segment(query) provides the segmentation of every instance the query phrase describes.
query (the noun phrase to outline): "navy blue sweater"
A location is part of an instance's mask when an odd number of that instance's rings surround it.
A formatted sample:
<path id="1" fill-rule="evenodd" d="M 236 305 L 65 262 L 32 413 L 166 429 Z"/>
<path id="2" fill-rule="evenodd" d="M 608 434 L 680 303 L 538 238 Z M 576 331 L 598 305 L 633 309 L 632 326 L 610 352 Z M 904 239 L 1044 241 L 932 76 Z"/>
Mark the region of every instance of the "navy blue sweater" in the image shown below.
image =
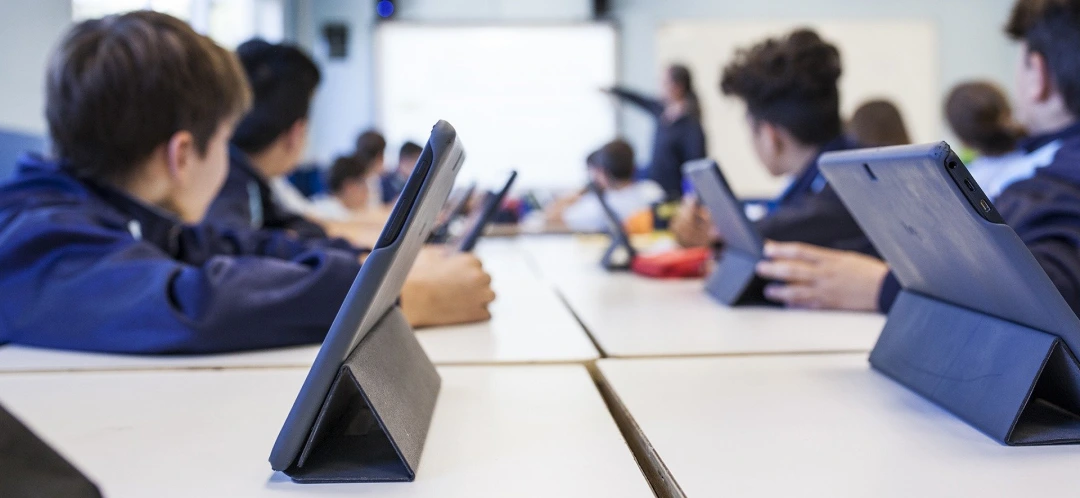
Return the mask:
<path id="1" fill-rule="evenodd" d="M 876 256 L 877 252 L 835 192 L 820 172 L 817 162 L 821 155 L 828 152 L 847 150 L 858 147 L 855 143 L 844 137 L 839 137 L 825 144 L 814 157 L 793 180 L 791 184 L 774 203 L 773 207 L 767 215 L 756 223 L 759 233 L 766 239 L 785 242 L 802 242 L 825 247 L 855 251 Z"/>
<path id="2" fill-rule="evenodd" d="M 322 239 L 327 237 L 326 232 L 318 225 L 297 214 L 290 212 L 277 202 L 267 181 L 255 168 L 247 154 L 237 146 L 231 145 L 229 155 L 230 162 L 229 170 L 225 183 L 206 215 L 206 222 L 230 229 L 259 230 L 263 229 L 288 230 L 305 239 Z"/>
<path id="3" fill-rule="evenodd" d="M 321 342 L 359 269 L 358 252 L 326 242 L 304 242 L 282 231 L 221 230 L 212 227 L 186 225 L 162 210 L 144 204 L 115 189 L 74 177 L 57 165 L 37 158 L 24 159 L 12 181 L 0 187 L 0 343 L 78 350 L 126 353 L 213 353 Z"/>
<path id="4" fill-rule="evenodd" d="M 1019 181 L 1006 188 L 993 203 L 1006 222 L 1024 242 L 1074 311 L 1080 314 L 1080 122 L 1059 132 L 1029 139 L 1022 147 L 1030 152 L 1052 141 L 1061 140 L 1061 146 L 1051 163 L 1037 170 L 1031 178 Z M 901 289 L 898 280 L 891 273 L 885 280 L 879 296 L 879 309 L 888 312 Z"/>
<path id="5" fill-rule="evenodd" d="M 639 107 L 653 116 L 656 122 L 656 128 L 652 150 L 652 158 L 647 172 L 649 177 L 663 188 L 669 201 L 681 198 L 683 191 L 683 180 L 682 167 L 685 162 L 706 157 L 706 149 L 704 132 L 700 120 L 687 114 L 669 122 L 663 115 L 665 106 L 662 102 L 623 88 L 612 88 L 612 94 L 623 100 Z"/>

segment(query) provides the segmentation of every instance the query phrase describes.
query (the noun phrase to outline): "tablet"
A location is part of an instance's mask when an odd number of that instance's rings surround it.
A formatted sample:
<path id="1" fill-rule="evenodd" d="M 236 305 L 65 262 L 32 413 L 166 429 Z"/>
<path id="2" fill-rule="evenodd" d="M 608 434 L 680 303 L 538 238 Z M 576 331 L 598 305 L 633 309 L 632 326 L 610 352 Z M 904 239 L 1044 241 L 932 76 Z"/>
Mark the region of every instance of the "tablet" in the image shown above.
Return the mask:
<path id="1" fill-rule="evenodd" d="M 437 223 L 430 236 L 428 242 L 438 244 L 444 243 L 449 239 L 451 226 L 454 222 L 465 214 L 470 200 L 475 192 L 476 186 L 475 182 L 460 191 L 456 189 L 452 191 L 446 204 L 437 217 Z"/>
<path id="2" fill-rule="evenodd" d="M 946 143 L 901 146 L 828 153 L 818 161 L 822 172 L 866 234 L 884 257 L 904 289 L 955 305 L 1057 335 L 1074 352 L 1080 351 L 1080 321 L 1024 243 L 1003 220 L 961 161 Z"/>
<path id="3" fill-rule="evenodd" d="M 596 197 L 601 207 L 611 240 L 611 244 L 604 254 L 601 262 L 602 266 L 610 270 L 621 270 L 628 269 L 637 255 L 624 228 L 622 221 L 607 201 L 603 188 L 591 181 L 587 187 Z"/>
<path id="4" fill-rule="evenodd" d="M 434 127 L 427 143 L 374 248 L 364 263 L 344 301 L 327 335 L 280 432 L 271 453 L 270 462 L 273 470 L 284 471 L 295 462 L 309 434 L 331 386 L 344 361 L 376 323 L 396 305 L 403 283 L 432 227 L 439 211 L 445 203 L 464 158 L 464 152 L 453 127 L 444 121 L 439 121 Z"/>
<path id="5" fill-rule="evenodd" d="M 734 195 L 724 177 L 718 164 L 710 159 L 700 159 L 685 163 L 683 167 L 684 175 L 688 176 L 698 196 L 709 212 L 714 226 L 723 237 L 725 250 L 736 250 L 759 259 L 763 257 L 763 240 L 753 224 L 747 217 L 741 203 Z"/>
<path id="6" fill-rule="evenodd" d="M 480 210 L 472 216 L 467 224 L 467 228 L 460 240 L 452 244 L 461 252 L 471 252 L 502 205 L 517 177 L 517 171 L 511 171 L 502 188 L 496 192 L 488 192 Z"/>

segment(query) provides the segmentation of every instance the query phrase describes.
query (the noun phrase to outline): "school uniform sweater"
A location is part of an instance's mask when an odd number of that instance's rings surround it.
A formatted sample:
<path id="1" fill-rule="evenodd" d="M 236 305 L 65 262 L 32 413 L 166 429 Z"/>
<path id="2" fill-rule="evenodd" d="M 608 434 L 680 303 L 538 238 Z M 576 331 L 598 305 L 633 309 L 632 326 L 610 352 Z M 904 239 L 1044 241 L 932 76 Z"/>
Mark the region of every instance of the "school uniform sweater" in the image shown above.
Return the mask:
<path id="1" fill-rule="evenodd" d="M 360 267 L 358 251 L 336 241 L 304 242 L 283 231 L 226 230 L 206 225 L 188 226 L 167 212 L 145 204 L 116 189 L 74 176 L 57 163 L 27 156 L 10 182 L 0 186 L 0 290 L 0 343 L 100 352 L 160 354 L 167 353 L 201 354 L 318 343 L 327 332 Z"/>

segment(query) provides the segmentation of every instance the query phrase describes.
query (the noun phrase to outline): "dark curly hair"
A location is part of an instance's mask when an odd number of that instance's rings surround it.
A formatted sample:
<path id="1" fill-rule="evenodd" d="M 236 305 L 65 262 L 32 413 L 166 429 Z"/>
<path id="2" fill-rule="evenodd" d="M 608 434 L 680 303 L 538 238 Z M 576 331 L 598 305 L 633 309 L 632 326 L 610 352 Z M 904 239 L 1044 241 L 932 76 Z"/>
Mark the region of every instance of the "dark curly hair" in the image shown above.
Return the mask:
<path id="1" fill-rule="evenodd" d="M 772 38 L 736 53 L 735 59 L 723 69 L 720 86 L 723 95 L 740 97 L 746 104 L 749 114 L 756 120 L 770 123 L 784 128 L 801 142 L 814 145 L 823 144 L 842 134 L 842 122 L 839 110 L 839 92 L 837 84 L 842 72 L 840 54 L 835 46 L 823 40 L 816 32 L 806 28 L 797 30 L 782 38 Z"/>
<path id="2" fill-rule="evenodd" d="M 1067 107 L 1072 114 L 1080 116 L 1080 33 L 1080 0 L 1018 0 L 1015 5 L 1005 28 L 1006 33 L 1015 40 L 1021 40 L 1025 42 L 1029 51 L 1043 55 L 1053 81 L 1063 97 Z"/>

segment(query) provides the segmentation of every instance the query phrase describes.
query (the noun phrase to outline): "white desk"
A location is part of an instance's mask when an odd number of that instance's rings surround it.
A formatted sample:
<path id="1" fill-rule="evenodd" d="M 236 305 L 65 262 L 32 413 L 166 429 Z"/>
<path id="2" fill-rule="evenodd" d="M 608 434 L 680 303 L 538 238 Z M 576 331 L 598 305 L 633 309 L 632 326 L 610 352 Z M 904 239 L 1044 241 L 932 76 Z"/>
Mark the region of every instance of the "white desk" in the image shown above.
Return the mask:
<path id="1" fill-rule="evenodd" d="M 546 363 L 586 362 L 598 358 L 598 353 L 584 331 L 547 283 L 538 278 L 514 240 L 507 239 L 484 239 L 476 251 L 493 278 L 493 287 L 499 297 L 491 304 L 492 320 L 485 323 L 418 330 L 417 336 L 432 361 L 439 364 Z M 312 363 L 318 349 L 318 345 L 275 350 L 193 357 L 163 357 L 93 354 L 46 350 L 13 346 L 0 347 L 0 372 L 185 368 L 306 367 Z"/>
<path id="2" fill-rule="evenodd" d="M 879 314 L 824 311 L 788 310 L 771 307 L 728 307 L 718 303 L 705 293 L 702 280 L 660 280 L 644 278 L 628 272 L 607 272 L 598 264 L 607 241 L 602 237 L 566 237 L 551 236 L 519 239 L 520 243 L 542 273 L 560 292 L 602 349 L 610 356 L 618 357 L 870 351 L 884 324 L 884 317 Z"/>
<path id="3" fill-rule="evenodd" d="M 307 371 L 301 369 L 196 371 L 42 373 L 0 375 L 0 402 L 96 482 L 109 498 L 317 496 L 454 497 L 653 497 L 650 489 L 584 367 L 567 365 L 538 367 L 440 367 L 443 384 L 415 483 L 298 485 L 271 470 L 267 459 L 278 430 Z"/>
<path id="4" fill-rule="evenodd" d="M 765 357 L 625 360 L 600 360 L 599 369 L 686 496 L 691 498 L 719 496 L 936 497 L 975 496 L 982 497 L 1077 496 L 1075 473 L 1080 466 L 1080 446 L 1005 447 L 871 369 L 862 354 Z"/>

